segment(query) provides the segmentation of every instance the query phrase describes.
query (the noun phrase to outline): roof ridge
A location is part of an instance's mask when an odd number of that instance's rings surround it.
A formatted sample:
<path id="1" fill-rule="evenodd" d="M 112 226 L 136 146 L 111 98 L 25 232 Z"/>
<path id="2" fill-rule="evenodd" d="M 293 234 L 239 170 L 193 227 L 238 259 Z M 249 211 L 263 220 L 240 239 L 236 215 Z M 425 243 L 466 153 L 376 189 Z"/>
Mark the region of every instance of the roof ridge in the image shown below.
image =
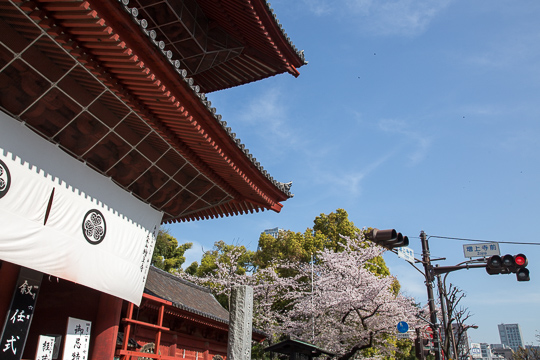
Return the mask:
<path id="1" fill-rule="evenodd" d="M 161 269 L 151 264 L 150 269 L 151 269 L 159 273 L 164 276 L 167 276 L 172 279 L 186 285 L 190 286 L 194 288 L 211 294 L 211 290 L 210 288 L 199 285 L 184 279 L 178 276 Z"/>
<path id="2" fill-rule="evenodd" d="M 283 35 L 283 38 L 286 39 L 291 48 L 296 52 L 297 56 L 301 59 L 305 66 L 308 63 L 305 58 L 304 54 L 304 50 L 298 50 L 296 46 L 293 44 L 291 39 L 286 32 L 283 26 L 280 22 L 274 10 L 271 6 L 271 4 L 267 0 L 263 0 L 265 4 L 267 9 L 277 25 Z"/>
<path id="3" fill-rule="evenodd" d="M 211 101 L 207 99 L 206 94 L 200 91 L 200 87 L 196 85 L 192 77 L 187 77 L 187 70 L 181 67 L 181 61 L 177 59 L 173 60 L 173 52 L 170 50 L 165 50 L 165 42 L 156 40 L 158 33 L 154 30 L 147 31 L 148 23 L 147 19 L 138 19 L 139 11 L 137 7 L 129 8 L 130 0 L 116 0 L 121 4 L 123 8 L 131 17 L 134 22 L 139 25 L 140 29 L 159 50 L 166 59 L 175 69 L 181 79 L 189 85 L 195 95 L 211 114 L 215 120 L 229 136 L 231 140 L 236 146 L 259 172 L 277 188 L 290 198 L 294 197 L 290 190 L 292 182 L 286 184 L 278 181 L 272 177 L 249 151 L 244 144 L 242 144 L 241 139 L 236 137 L 236 133 L 232 132 L 231 128 L 227 126 L 227 122 L 222 119 L 222 115 L 216 113 L 217 109 L 211 106 Z M 268 7 L 266 0 L 263 0 L 278 25 L 282 28 L 277 19 L 272 9 Z"/>

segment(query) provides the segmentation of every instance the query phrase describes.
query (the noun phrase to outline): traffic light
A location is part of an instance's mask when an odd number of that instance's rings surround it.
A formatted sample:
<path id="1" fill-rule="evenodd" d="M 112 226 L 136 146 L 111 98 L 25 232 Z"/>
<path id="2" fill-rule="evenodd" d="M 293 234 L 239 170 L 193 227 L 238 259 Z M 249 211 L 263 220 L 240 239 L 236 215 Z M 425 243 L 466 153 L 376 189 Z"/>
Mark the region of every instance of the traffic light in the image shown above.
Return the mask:
<path id="1" fill-rule="evenodd" d="M 513 272 L 516 273 L 517 281 L 530 281 L 529 272 L 529 270 L 525 267 L 528 265 L 528 261 L 525 255 L 523 254 L 519 254 L 514 257 L 515 268 Z"/>
<path id="2" fill-rule="evenodd" d="M 486 265 L 486 269 L 487 273 L 491 275 L 496 274 L 504 274 L 515 273 L 518 281 L 530 281 L 529 271 L 526 267 L 528 260 L 524 254 L 519 254 L 514 256 L 507 254 L 502 257 L 497 255 L 492 256 L 487 260 Z"/>
<path id="3" fill-rule="evenodd" d="M 415 354 L 418 360 L 427 360 L 429 355 L 431 354 L 430 340 L 424 338 L 418 335 L 416 339 L 415 340 Z"/>
<path id="4" fill-rule="evenodd" d="M 503 269 L 502 264 L 502 259 L 499 255 L 495 255 L 488 258 L 486 265 L 486 269 L 487 273 L 491 275 L 496 274 L 501 274 Z"/>
<path id="5" fill-rule="evenodd" d="M 407 236 L 403 236 L 401 233 L 397 233 L 395 229 L 380 230 L 375 228 L 366 234 L 366 238 L 388 249 L 391 249 L 399 247 L 404 247 L 409 245 L 409 241 Z"/>

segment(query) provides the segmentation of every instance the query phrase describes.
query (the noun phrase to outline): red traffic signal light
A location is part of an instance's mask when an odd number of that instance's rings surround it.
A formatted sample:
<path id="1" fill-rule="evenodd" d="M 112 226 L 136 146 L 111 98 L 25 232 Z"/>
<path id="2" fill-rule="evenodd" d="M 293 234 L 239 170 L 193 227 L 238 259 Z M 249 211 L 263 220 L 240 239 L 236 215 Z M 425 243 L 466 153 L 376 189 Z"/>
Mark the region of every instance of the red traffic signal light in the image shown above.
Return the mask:
<path id="1" fill-rule="evenodd" d="M 514 257 L 516 266 L 521 267 L 527 266 L 528 265 L 528 261 L 525 255 L 523 254 L 519 254 Z"/>
<path id="2" fill-rule="evenodd" d="M 519 281 L 530 281 L 529 270 L 525 267 L 528 263 L 527 257 L 523 254 L 519 254 L 514 256 L 507 254 L 502 257 L 496 255 L 492 256 L 487 260 L 486 265 L 486 269 L 487 273 L 491 275 L 496 274 L 503 274 L 516 273 L 517 279 Z"/>
<path id="3" fill-rule="evenodd" d="M 409 245 L 409 241 L 407 236 L 403 236 L 401 233 L 397 233 L 395 229 L 380 230 L 375 228 L 366 234 L 366 238 L 388 249 L 391 249 L 399 247 L 404 247 Z"/>
<path id="4" fill-rule="evenodd" d="M 527 257 L 523 254 L 518 254 L 514 256 L 515 268 L 516 269 L 512 272 L 516 273 L 517 282 L 518 281 L 530 281 L 529 270 L 525 267 L 529 264 L 528 263 Z"/>

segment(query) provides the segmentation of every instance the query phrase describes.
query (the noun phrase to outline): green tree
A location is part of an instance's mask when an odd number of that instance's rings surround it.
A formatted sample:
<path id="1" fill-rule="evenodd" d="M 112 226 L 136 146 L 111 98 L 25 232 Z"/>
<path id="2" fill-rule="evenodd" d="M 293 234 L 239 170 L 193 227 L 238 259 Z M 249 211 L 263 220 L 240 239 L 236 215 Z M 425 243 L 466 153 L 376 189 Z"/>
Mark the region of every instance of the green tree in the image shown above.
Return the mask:
<path id="1" fill-rule="evenodd" d="M 341 236 L 346 236 L 354 239 L 362 230 L 355 226 L 344 209 L 337 209 L 336 211 L 329 214 L 322 213 L 315 218 L 313 228 L 307 228 L 304 233 L 288 231 L 279 232 L 277 239 L 264 233 L 260 235 L 258 249 L 254 256 L 254 265 L 261 268 L 265 268 L 270 265 L 275 261 L 286 260 L 293 262 L 302 262 L 306 263 L 311 261 L 311 256 L 316 254 L 320 250 L 327 249 L 339 252 L 343 250 L 340 244 L 344 241 Z M 373 259 L 366 267 L 373 273 L 382 276 L 387 276 L 391 274 L 381 255 Z M 395 294 L 399 293 L 400 287 L 398 280 L 394 282 L 393 289 Z"/>
<path id="2" fill-rule="evenodd" d="M 318 251 L 323 249 L 325 238 L 322 234 L 314 234 L 313 230 L 308 228 L 304 233 L 289 231 L 281 231 L 276 238 L 268 234 L 262 233 L 259 238 L 259 244 L 258 249 L 254 256 L 254 265 L 261 268 L 266 268 L 275 261 L 286 260 L 293 262 L 302 262 L 306 263 L 311 261 L 311 256 Z"/>
<path id="3" fill-rule="evenodd" d="M 154 250 L 152 257 L 152 265 L 163 270 L 168 272 L 181 271 L 181 266 L 186 260 L 184 255 L 186 251 L 192 247 L 192 243 L 186 243 L 179 246 L 177 240 L 166 230 L 160 230 L 158 233 Z"/>
<path id="4" fill-rule="evenodd" d="M 218 272 L 218 264 L 221 264 L 229 270 L 226 271 L 234 271 L 227 276 L 238 275 L 243 275 L 254 270 L 253 261 L 254 252 L 249 250 L 244 246 L 226 244 L 222 239 L 214 243 L 213 249 L 204 253 L 200 265 L 195 261 L 186 269 L 185 273 L 192 276 L 200 278 L 211 276 Z M 224 308 L 229 309 L 228 296 L 223 293 L 219 293 L 223 286 L 216 283 L 209 282 L 205 282 L 201 284 L 212 289 L 217 300 Z"/>
<path id="5" fill-rule="evenodd" d="M 214 243 L 213 249 L 205 252 L 199 265 L 195 262 L 190 265 L 188 273 L 201 277 L 208 275 L 217 269 L 217 264 L 218 262 L 230 264 L 232 258 L 234 258 L 237 263 L 236 272 L 240 275 L 242 275 L 253 270 L 253 262 L 254 252 L 246 249 L 245 246 L 227 244 L 222 240 L 221 240 Z"/>
<path id="6" fill-rule="evenodd" d="M 342 246 L 339 244 L 343 242 L 341 236 L 345 236 L 353 238 L 362 231 L 357 227 L 355 226 L 353 222 L 349 220 L 348 213 L 343 209 L 338 209 L 335 211 L 327 215 L 322 213 L 315 218 L 313 230 L 316 235 L 324 235 L 324 248 L 338 252 L 343 250 Z"/>
<path id="7" fill-rule="evenodd" d="M 338 209 L 335 213 L 325 214 L 321 214 L 314 219 L 314 228 L 307 228 L 303 233 L 290 231 L 280 231 L 276 238 L 270 235 L 264 233 L 260 235 L 258 250 L 255 256 L 255 265 L 259 267 L 264 268 L 276 261 L 283 260 L 287 260 L 293 262 L 302 262 L 306 263 L 311 261 L 311 256 L 324 249 L 329 249 L 335 251 L 341 251 L 342 249 L 339 243 L 343 241 L 340 235 L 351 237 L 355 237 L 361 230 L 355 226 L 348 218 L 347 212 L 342 209 Z"/>

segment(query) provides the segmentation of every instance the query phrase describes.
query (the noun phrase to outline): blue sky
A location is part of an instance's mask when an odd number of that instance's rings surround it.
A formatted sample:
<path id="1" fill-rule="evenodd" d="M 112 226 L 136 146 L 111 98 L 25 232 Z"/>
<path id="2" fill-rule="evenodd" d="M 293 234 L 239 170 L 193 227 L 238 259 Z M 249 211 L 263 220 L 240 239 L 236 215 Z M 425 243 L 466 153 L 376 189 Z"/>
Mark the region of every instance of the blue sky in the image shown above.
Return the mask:
<path id="1" fill-rule="evenodd" d="M 539 243 L 537 228 L 540 212 L 540 101 L 540 2 L 532 0 L 515 1 L 493 0 L 306 0 L 302 1 L 274 0 L 271 5 L 295 45 L 304 51 L 309 64 L 299 69 L 301 74 L 298 79 L 286 74 L 207 96 L 250 151 L 275 179 L 284 182 L 293 181 L 294 198 L 285 202 L 281 213 L 266 212 L 236 217 L 172 225 L 168 228 L 180 243 L 194 242 L 186 263 L 200 259 L 202 248 L 210 249 L 215 241 L 222 240 L 256 249 L 260 231 L 274 227 L 303 232 L 317 215 L 343 208 L 358 227 L 394 228 L 409 236 L 414 254 L 420 254 L 420 230 L 433 235 L 493 241 Z M 529 259 L 531 282 L 517 282 L 514 275 L 489 276 L 483 269 L 462 270 L 448 275 L 448 281 L 463 289 L 467 296 L 462 302 L 473 315 L 470 321 L 480 327 L 469 334 L 473 342 L 499 343 L 497 323 L 520 323 L 526 343 L 535 343 L 535 332 L 540 329 L 540 246 L 500 244 L 502 254 L 525 253 Z M 406 293 L 425 304 L 426 292 L 422 276 L 394 254 L 389 253 L 384 257 Z M 468 242 L 430 238 L 431 257 L 446 257 L 441 266 L 464 262 L 463 245 Z"/>

